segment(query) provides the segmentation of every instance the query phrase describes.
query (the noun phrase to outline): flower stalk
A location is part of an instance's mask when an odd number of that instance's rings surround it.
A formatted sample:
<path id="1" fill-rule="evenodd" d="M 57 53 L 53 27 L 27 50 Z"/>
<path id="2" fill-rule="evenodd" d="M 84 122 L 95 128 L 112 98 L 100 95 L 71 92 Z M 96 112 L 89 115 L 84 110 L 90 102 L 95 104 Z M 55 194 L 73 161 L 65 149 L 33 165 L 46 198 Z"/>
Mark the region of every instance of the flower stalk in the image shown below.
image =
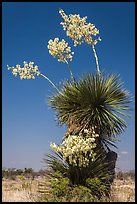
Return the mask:
<path id="1" fill-rule="evenodd" d="M 99 75 L 101 74 L 99 65 L 98 60 L 98 59 L 94 45 L 92 43 L 92 48 L 94 55 L 96 61 L 97 71 Z"/>
<path id="2" fill-rule="evenodd" d="M 71 76 L 72 81 L 75 82 L 75 80 L 70 67 L 69 63 L 66 61 L 67 66 Z"/>
<path id="3" fill-rule="evenodd" d="M 47 81 L 48 79 L 48 81 L 56 90 L 59 94 L 62 94 L 52 81 L 46 76 L 40 73 L 40 75 L 46 79 Z"/>

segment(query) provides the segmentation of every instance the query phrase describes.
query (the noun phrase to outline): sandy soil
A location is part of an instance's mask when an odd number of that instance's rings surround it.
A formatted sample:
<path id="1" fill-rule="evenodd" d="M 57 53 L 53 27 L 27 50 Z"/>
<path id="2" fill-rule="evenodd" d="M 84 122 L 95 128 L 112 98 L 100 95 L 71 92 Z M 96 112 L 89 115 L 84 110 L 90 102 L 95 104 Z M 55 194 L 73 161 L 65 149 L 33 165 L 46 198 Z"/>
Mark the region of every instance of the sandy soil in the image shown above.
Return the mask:
<path id="1" fill-rule="evenodd" d="M 17 180 L 15 181 L 3 179 L 2 184 L 2 202 L 37 202 L 38 194 L 37 189 L 38 191 L 38 183 L 43 179 L 41 178 L 38 179 L 21 181 L 19 180 Z M 135 202 L 135 182 L 133 182 L 130 178 L 129 180 L 125 180 L 123 181 L 119 180 L 115 180 L 113 184 L 112 189 L 110 200 L 110 202 Z"/>

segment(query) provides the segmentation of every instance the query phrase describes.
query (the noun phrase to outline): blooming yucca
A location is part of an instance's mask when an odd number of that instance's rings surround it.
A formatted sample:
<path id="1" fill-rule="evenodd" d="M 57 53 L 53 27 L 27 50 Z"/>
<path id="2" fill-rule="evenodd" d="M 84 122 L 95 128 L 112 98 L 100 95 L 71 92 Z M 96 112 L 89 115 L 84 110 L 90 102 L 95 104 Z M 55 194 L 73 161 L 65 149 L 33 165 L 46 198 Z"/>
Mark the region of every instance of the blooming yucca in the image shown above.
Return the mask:
<path id="1" fill-rule="evenodd" d="M 98 41 L 101 41 L 100 37 L 96 37 L 99 33 L 99 31 L 94 24 L 86 23 L 87 17 L 81 18 L 79 14 L 78 15 L 74 14 L 66 15 L 62 8 L 59 12 L 64 21 L 61 24 L 66 32 L 66 35 L 70 37 L 73 41 L 75 47 L 79 44 L 86 43 L 91 46 L 96 62 L 97 70 L 97 74 L 89 74 L 83 75 L 79 80 L 75 80 L 68 61 L 72 61 L 74 53 L 63 38 L 60 42 L 59 38 L 51 39 L 48 42 L 48 46 L 49 52 L 54 58 L 57 57 L 58 61 L 66 63 L 71 75 L 71 81 L 67 80 L 67 82 L 62 83 L 62 86 L 58 89 L 51 80 L 40 72 L 37 65 L 34 66 L 34 62 L 24 62 L 24 66 L 21 68 L 18 64 L 14 67 L 7 66 L 14 76 L 19 75 L 20 79 L 35 79 L 35 76 L 41 76 L 48 80 L 49 83 L 58 91 L 50 97 L 49 103 L 52 109 L 56 111 L 58 122 L 63 125 L 64 123 L 68 127 L 67 132 L 61 144 L 57 146 L 55 143 L 51 143 L 51 147 L 54 151 L 53 152 L 58 156 L 58 160 L 54 155 L 49 155 L 47 161 L 51 169 L 50 173 L 60 171 L 63 176 L 67 176 L 72 185 L 86 185 L 87 179 L 94 178 L 99 178 L 104 185 L 102 189 L 104 192 L 104 187 L 108 185 L 108 178 L 106 179 L 107 172 L 113 179 L 116 157 L 117 154 L 110 150 L 110 145 L 115 146 L 113 141 L 116 135 L 121 133 L 126 127 L 126 122 L 123 118 L 123 116 L 129 117 L 125 112 L 129 109 L 128 104 L 131 102 L 129 94 L 126 90 L 122 88 L 122 84 L 115 75 L 106 75 L 101 73 L 100 70 L 98 59 L 95 47 Z M 97 183 L 97 189 L 94 188 L 93 180 L 87 184 L 88 185 L 93 184 L 91 188 L 93 188 L 93 195 L 98 191 L 99 183 Z M 107 194 L 109 189 L 108 187 Z"/>
<path id="2" fill-rule="evenodd" d="M 61 40 L 63 41 L 59 41 L 59 38 L 55 38 L 53 41 L 51 38 L 48 42 L 48 46 L 47 46 L 49 50 L 49 53 L 54 57 L 58 57 L 58 61 L 61 62 L 69 63 L 68 62 L 68 60 L 72 61 L 72 59 L 74 52 L 71 52 L 71 47 L 69 47 L 67 41 L 66 43 L 64 39 Z"/>
<path id="3" fill-rule="evenodd" d="M 59 146 L 54 143 L 51 143 L 51 145 L 52 149 L 63 154 L 63 158 L 66 162 L 67 160 L 69 164 L 74 166 L 85 167 L 89 165 L 90 160 L 94 161 L 96 154 L 93 150 L 96 146 L 95 140 L 99 135 L 94 132 L 96 131 L 89 132 L 87 129 L 84 133 L 84 138 L 82 134 L 76 135 L 70 135 L 66 138 L 64 140 L 60 146 L 59 144 Z M 90 138 L 89 136 L 90 134 Z"/>
<path id="4" fill-rule="evenodd" d="M 35 76 L 39 76 L 39 75 L 43 77 L 55 88 L 57 92 L 61 94 L 60 92 L 53 82 L 46 76 L 42 74 L 39 70 L 37 65 L 34 66 L 34 62 L 29 62 L 28 64 L 25 60 L 23 63 L 24 63 L 24 67 L 22 69 L 18 63 L 15 68 L 14 66 L 10 67 L 11 66 L 7 65 L 7 69 L 10 70 L 12 70 L 12 74 L 16 77 L 19 74 L 21 80 L 24 79 L 35 79 Z"/>
<path id="5" fill-rule="evenodd" d="M 34 62 L 29 62 L 28 64 L 25 60 L 24 63 L 23 61 L 24 65 L 21 69 L 21 67 L 18 63 L 15 68 L 14 66 L 10 67 L 8 64 L 7 67 L 9 71 L 11 68 L 12 72 L 12 73 L 15 77 L 19 74 L 21 80 L 24 79 L 35 79 L 35 75 L 39 76 L 40 74 L 40 72 L 37 65 L 34 66 Z"/>
<path id="6" fill-rule="evenodd" d="M 86 21 L 87 17 L 85 17 L 81 18 L 79 14 L 77 16 L 76 14 L 74 15 L 71 14 L 67 16 L 63 10 L 61 9 L 60 8 L 59 12 L 62 17 L 64 20 L 64 22 L 59 23 L 64 27 L 62 28 L 66 31 L 66 35 L 70 37 L 74 42 L 74 46 L 76 46 L 85 42 L 88 44 L 92 44 L 94 45 L 99 41 L 101 40 L 99 36 L 99 38 L 94 40 L 93 37 L 93 36 L 97 36 L 95 35 L 99 34 L 99 30 L 96 28 L 94 24 L 88 23 Z"/>
<path id="7" fill-rule="evenodd" d="M 67 16 L 63 10 L 61 9 L 60 8 L 59 12 L 62 17 L 64 20 L 64 22 L 59 23 L 64 27 L 62 28 L 66 31 L 66 35 L 70 37 L 74 42 L 74 46 L 76 46 L 85 42 L 86 43 L 92 46 L 92 48 L 96 62 L 96 63 L 98 74 L 100 74 L 100 68 L 99 66 L 97 54 L 94 46 L 96 45 L 98 41 L 101 41 L 101 39 L 99 36 L 98 38 L 94 40 L 93 37 L 93 36 L 97 36 L 95 35 L 99 34 L 99 30 L 96 28 L 94 24 L 88 23 L 86 21 L 87 17 L 85 17 L 81 18 L 79 14 L 77 16 L 76 14 L 74 15 L 71 14 Z"/>

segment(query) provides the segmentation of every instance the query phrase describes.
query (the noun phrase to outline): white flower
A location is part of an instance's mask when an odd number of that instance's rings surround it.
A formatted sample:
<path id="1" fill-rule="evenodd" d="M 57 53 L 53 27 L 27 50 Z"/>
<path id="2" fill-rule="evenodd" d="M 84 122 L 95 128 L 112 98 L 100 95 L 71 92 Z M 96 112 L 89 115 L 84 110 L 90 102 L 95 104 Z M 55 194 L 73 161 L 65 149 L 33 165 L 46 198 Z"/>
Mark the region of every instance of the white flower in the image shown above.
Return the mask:
<path id="1" fill-rule="evenodd" d="M 88 133 L 89 132 L 88 129 L 84 129 L 84 133 Z"/>
<path id="2" fill-rule="evenodd" d="M 18 71 L 15 67 L 12 71 L 15 73 Z"/>
<path id="3" fill-rule="evenodd" d="M 40 75 L 40 71 L 38 70 L 38 66 L 36 65 L 33 67 L 34 62 L 29 62 L 28 64 L 25 60 L 23 63 L 25 65 L 21 68 L 19 64 L 16 65 L 16 67 L 10 67 L 7 65 L 8 70 L 12 69 L 10 70 L 12 70 L 12 74 L 15 76 L 17 76 L 18 73 L 21 80 L 24 79 L 35 79 L 35 75 L 38 75 L 36 76 Z"/>
<path id="4" fill-rule="evenodd" d="M 91 138 L 91 142 L 94 142 L 95 140 L 95 138 Z"/>
<path id="5" fill-rule="evenodd" d="M 71 47 L 68 47 L 68 43 L 64 41 L 66 40 L 62 39 L 62 41 L 59 41 L 59 38 L 56 38 L 53 40 L 50 39 L 48 42 L 48 46 L 47 46 L 49 50 L 49 52 L 53 57 L 57 57 L 59 62 L 63 62 L 68 63 L 67 59 L 68 61 L 68 58 L 71 62 L 73 56 L 71 55 L 74 55 L 74 52 L 71 53 Z"/>
<path id="6" fill-rule="evenodd" d="M 90 130 L 86 130 L 85 129 L 84 134 L 87 134 L 86 138 L 85 135 L 83 138 L 82 134 L 76 135 L 69 135 L 68 138 L 65 139 L 60 146 L 57 147 L 54 142 L 51 147 L 55 150 L 62 153 L 63 155 L 64 160 L 70 161 L 69 162 L 69 163 L 75 166 L 77 165 L 80 166 L 88 166 L 90 159 L 94 160 L 96 153 L 93 151 L 96 146 L 94 135 L 93 134 L 92 135 Z"/>
<path id="7" fill-rule="evenodd" d="M 69 14 L 71 15 L 66 15 L 64 11 L 62 9 L 58 11 L 64 20 L 64 22 L 59 23 L 63 26 L 63 30 L 66 30 L 66 35 L 70 37 L 74 42 L 74 46 L 76 46 L 85 42 L 89 44 L 96 44 L 99 40 L 100 42 L 100 37 L 98 40 L 94 41 L 92 36 L 97 36 L 95 35 L 99 34 L 99 30 L 96 28 L 94 24 L 88 23 L 86 22 L 87 16 L 82 18 L 81 18 L 79 14 L 78 15 L 74 14 L 75 15 Z"/>

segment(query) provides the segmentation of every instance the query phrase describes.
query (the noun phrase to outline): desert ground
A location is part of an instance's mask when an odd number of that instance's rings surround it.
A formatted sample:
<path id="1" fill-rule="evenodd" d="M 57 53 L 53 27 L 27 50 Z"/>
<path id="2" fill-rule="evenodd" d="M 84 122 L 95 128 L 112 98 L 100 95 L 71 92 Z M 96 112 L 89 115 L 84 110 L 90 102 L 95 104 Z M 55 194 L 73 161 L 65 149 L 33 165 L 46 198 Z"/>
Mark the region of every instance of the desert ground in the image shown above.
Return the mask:
<path id="1" fill-rule="evenodd" d="M 39 193 L 38 192 L 38 187 L 39 183 L 44 179 L 41 177 L 33 179 L 27 179 L 23 180 L 19 179 L 13 180 L 3 178 L 2 185 L 2 202 L 38 202 Z M 110 201 L 108 202 L 135 202 L 135 183 L 131 178 L 124 180 L 115 179 L 113 183 L 111 192 Z"/>

